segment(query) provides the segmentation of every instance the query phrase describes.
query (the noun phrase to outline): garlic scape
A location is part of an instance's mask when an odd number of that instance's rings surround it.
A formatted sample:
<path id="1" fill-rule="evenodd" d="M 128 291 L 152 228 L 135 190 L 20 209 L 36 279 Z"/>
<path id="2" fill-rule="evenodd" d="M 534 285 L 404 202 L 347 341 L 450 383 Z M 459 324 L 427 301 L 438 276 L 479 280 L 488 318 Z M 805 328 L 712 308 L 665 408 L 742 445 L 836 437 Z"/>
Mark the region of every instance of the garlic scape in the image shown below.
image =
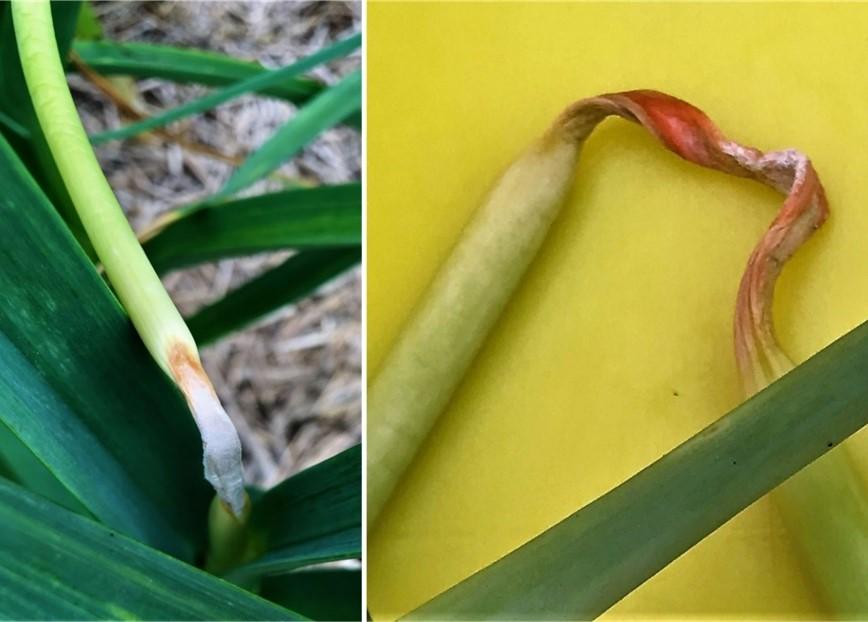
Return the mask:
<path id="1" fill-rule="evenodd" d="M 762 155 L 757 151 L 726 140 L 702 111 L 676 98 L 655 91 L 637 90 L 583 99 L 567 107 L 541 137 L 503 173 L 463 231 L 461 237 L 418 304 L 372 382 L 368 396 L 368 520 L 374 522 L 397 483 L 466 372 L 533 259 L 570 188 L 581 146 L 596 126 L 606 117 L 614 115 L 644 126 L 669 149 L 689 161 L 738 176 L 753 177 L 782 189 L 786 179 L 778 161 L 795 158 L 790 151 L 767 156 L 766 169 L 754 161 Z"/>
<path id="2" fill-rule="evenodd" d="M 225 412 L 201 363 L 196 345 L 186 325 L 149 262 L 101 170 L 73 103 L 55 41 L 49 0 L 15 0 L 11 5 L 18 48 L 26 81 L 41 127 L 70 196 L 116 294 L 154 360 L 175 383 L 186 399 L 202 437 L 205 475 L 225 505 L 237 516 L 241 516 L 246 503 L 243 481 L 240 442 L 235 428 Z"/>
<path id="3" fill-rule="evenodd" d="M 373 523 L 471 364 L 539 248 L 570 187 L 579 150 L 593 129 L 606 117 L 614 115 L 643 126 L 669 150 L 700 166 L 759 181 L 786 196 L 783 206 L 751 256 L 738 291 L 734 335 L 736 356 L 747 397 L 758 391 L 793 367 L 774 337 L 771 310 L 775 282 L 784 264 L 829 215 L 823 188 L 809 159 L 795 150 L 765 152 L 727 139 L 703 112 L 680 99 L 652 90 L 636 90 L 583 99 L 567 107 L 543 136 L 507 168 L 464 229 L 459 240 L 411 315 L 370 386 L 368 416 L 368 521 Z M 775 495 L 816 582 L 833 611 L 853 614 L 868 613 L 868 498 L 844 451 L 839 448 L 777 489 Z"/>

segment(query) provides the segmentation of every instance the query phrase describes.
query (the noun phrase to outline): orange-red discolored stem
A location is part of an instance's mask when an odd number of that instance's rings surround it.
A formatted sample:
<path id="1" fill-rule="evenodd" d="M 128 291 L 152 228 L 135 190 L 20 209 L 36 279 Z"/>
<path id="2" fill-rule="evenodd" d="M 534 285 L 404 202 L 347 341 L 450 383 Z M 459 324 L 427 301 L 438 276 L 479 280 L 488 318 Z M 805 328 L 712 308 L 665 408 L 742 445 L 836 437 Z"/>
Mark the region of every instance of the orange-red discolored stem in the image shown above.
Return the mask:
<path id="1" fill-rule="evenodd" d="M 670 150 L 688 161 L 733 175 L 755 179 L 787 196 L 783 206 L 751 255 L 738 291 L 735 315 L 734 334 L 736 357 L 747 395 L 760 390 L 767 383 L 765 379 L 782 375 L 792 364 L 778 346 L 774 331 L 771 309 L 775 284 L 784 264 L 828 217 L 828 207 L 823 187 L 809 159 L 796 150 L 765 152 L 729 140 L 703 112 L 683 100 L 653 90 L 636 90 L 598 96 L 576 102 L 562 113 L 549 132 L 558 135 L 565 134 L 581 142 L 605 116 L 616 115 L 645 127 Z"/>

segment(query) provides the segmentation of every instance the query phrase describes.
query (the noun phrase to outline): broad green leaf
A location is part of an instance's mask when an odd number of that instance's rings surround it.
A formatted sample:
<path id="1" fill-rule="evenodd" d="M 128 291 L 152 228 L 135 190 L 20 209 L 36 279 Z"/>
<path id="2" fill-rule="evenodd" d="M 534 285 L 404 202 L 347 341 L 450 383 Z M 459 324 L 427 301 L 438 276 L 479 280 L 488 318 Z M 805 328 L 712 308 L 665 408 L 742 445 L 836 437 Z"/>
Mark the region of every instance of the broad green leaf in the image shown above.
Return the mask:
<path id="1" fill-rule="evenodd" d="M 323 284 L 359 262 L 361 258 L 360 248 L 309 250 L 294 255 L 281 264 L 237 288 L 216 302 L 205 307 L 186 321 L 196 340 L 200 345 L 208 343 L 241 328 L 275 310 L 310 294 Z"/>
<path id="2" fill-rule="evenodd" d="M 162 371 L 153 362 L 115 299 L 8 144 L 0 138 L 0 223 L 0 361 L 0 419 L 87 511 L 111 527 L 181 557 L 191 559 L 202 543 L 202 527 L 210 493 L 201 473 L 201 447 L 198 434 L 185 403 Z"/>
<path id="3" fill-rule="evenodd" d="M 325 130 L 332 127 L 348 116 L 361 108 L 362 86 L 361 70 L 357 70 L 345 77 L 337 84 L 320 93 L 302 108 L 240 166 L 215 196 L 217 198 L 226 198 L 236 193 L 269 174 L 283 163 L 290 159 Z"/>
<path id="4" fill-rule="evenodd" d="M 0 3 L 0 85 L 0 118 L 4 135 L 41 186 L 74 234 L 76 239 L 89 256 L 94 256 L 90 243 L 60 176 L 35 115 L 24 80 L 17 49 L 10 9 L 10 3 Z M 80 2 L 57 2 L 52 4 L 52 13 L 55 26 L 58 48 L 62 55 L 68 50 L 77 18 Z"/>
<path id="5" fill-rule="evenodd" d="M 91 514 L 33 453 L 4 423 L 0 420 L 0 461 L 5 462 L 5 472 L 0 472 L 0 476 L 4 477 L 73 511 L 85 515 Z"/>
<path id="6" fill-rule="evenodd" d="M 211 93 L 203 97 L 135 123 L 113 130 L 91 136 L 92 144 L 99 144 L 112 140 L 122 139 L 169 124 L 180 119 L 206 111 L 243 94 L 255 93 L 301 75 L 318 65 L 347 55 L 361 44 L 361 34 L 355 34 L 288 66 L 256 75 Z"/>
<path id="7" fill-rule="evenodd" d="M 313 619 L 326 620 L 353 620 L 360 619 L 360 605 L 362 601 L 362 580 L 361 571 L 356 569 L 311 569 L 263 579 L 260 592 L 263 597 L 273 602 L 279 603 Z"/>
<path id="8" fill-rule="evenodd" d="M 253 537 L 262 556 L 251 563 L 228 572 L 226 576 L 236 581 L 262 575 L 283 573 L 305 565 L 361 556 L 361 446 L 357 445 L 290 478 L 267 492 L 254 503 L 250 527 Z"/>
<path id="9" fill-rule="evenodd" d="M 0 478 L 5 478 L 13 482 L 17 482 L 16 476 L 11 466 L 5 461 L 3 457 L 2 452 L 0 452 Z"/>
<path id="10" fill-rule="evenodd" d="M 227 579 L 244 584 L 248 581 L 259 577 L 286 573 L 307 566 L 345 559 L 359 558 L 362 552 L 361 539 L 361 525 L 335 532 L 312 537 L 308 540 L 294 543 L 264 555 L 252 562 L 228 571 L 225 575 Z"/>
<path id="11" fill-rule="evenodd" d="M 88 519 L 69 512 L 13 484 L 0 480 L 0 591 L 0 619 L 50 619 L 233 620 L 301 620 L 301 616 L 130 539 Z"/>
<path id="12" fill-rule="evenodd" d="M 431 600 L 407 616 L 412 619 L 594 619 L 739 512 L 868 423 L 868 321 L 847 334 L 772 385 L 613 490 L 583 508 L 503 558 Z"/>
<path id="13" fill-rule="evenodd" d="M 161 272 L 201 262 L 283 248 L 345 247 L 359 245 L 361 241 L 361 186 L 357 184 L 341 185 L 291 190 L 205 206 L 167 226 L 164 230 L 146 243 L 144 247 L 156 270 Z"/>

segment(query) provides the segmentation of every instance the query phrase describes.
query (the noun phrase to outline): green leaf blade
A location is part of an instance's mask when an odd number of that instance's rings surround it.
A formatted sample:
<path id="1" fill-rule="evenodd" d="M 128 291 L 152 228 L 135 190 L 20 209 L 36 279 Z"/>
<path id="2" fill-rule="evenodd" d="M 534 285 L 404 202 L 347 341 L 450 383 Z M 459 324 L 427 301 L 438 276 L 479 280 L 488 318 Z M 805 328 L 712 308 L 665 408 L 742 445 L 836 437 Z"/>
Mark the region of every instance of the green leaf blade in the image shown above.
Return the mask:
<path id="1" fill-rule="evenodd" d="M 264 538 L 268 549 L 277 549 L 325 534 L 340 532 L 361 525 L 361 445 L 356 445 L 330 458 L 301 472 L 268 491 L 255 504 L 250 528 Z"/>
<path id="2" fill-rule="evenodd" d="M 303 567 L 335 561 L 359 558 L 361 554 L 361 527 L 357 526 L 330 533 L 321 535 L 277 549 L 266 554 L 252 562 L 231 570 L 226 574 L 227 578 L 233 581 L 245 582 L 259 577 L 284 574 Z"/>
<path id="3" fill-rule="evenodd" d="M 361 107 L 361 90 L 362 80 L 361 71 L 357 70 L 345 77 L 337 84 L 320 93 L 302 108 L 240 166 L 216 195 L 215 198 L 226 198 L 233 195 L 266 176 L 286 161 L 293 157 L 322 132 L 336 125 L 346 117 L 359 111 Z"/>
<path id="4" fill-rule="evenodd" d="M 7 619 L 32 619 L 257 620 L 281 620 L 304 619 L 299 615 L 261 599 L 241 589 L 129 539 L 87 519 L 65 510 L 0 479 L 0 520 L 4 527 L 0 532 L 0 617 Z"/>
<path id="5" fill-rule="evenodd" d="M 242 61 L 226 55 L 206 51 L 146 43 L 75 40 L 72 49 L 86 65 L 103 75 L 124 75 L 136 78 L 160 78 L 182 83 L 193 83 L 208 86 L 223 87 L 270 71 L 257 63 Z M 283 99 L 296 104 L 304 103 L 323 89 L 323 85 L 315 80 L 302 77 L 292 77 L 264 88 L 259 93 Z"/>
<path id="6" fill-rule="evenodd" d="M 361 445 L 356 445 L 286 480 L 254 501 L 250 529 L 262 552 L 260 557 L 227 573 L 227 578 L 236 581 L 245 581 L 267 575 L 285 573 L 303 566 L 361 556 Z"/>
<path id="7" fill-rule="evenodd" d="M 87 516 L 93 516 L 88 510 L 73 494 L 33 452 L 7 425 L 5 421 L 0 421 L 0 460 L 3 464 L 0 470 L 0 475 L 74 512 Z"/>
<path id="8" fill-rule="evenodd" d="M 39 374 L 26 357 L 0 332 L 0 359 L 4 363 L 0 370 L 0 401 L 4 406 L 3 421 L 20 440 L 45 464 L 54 467 L 54 475 L 81 504 L 107 524 L 123 526 L 128 533 L 144 541 L 157 543 L 168 549 L 173 543 L 162 535 L 172 530 L 161 515 L 153 512 L 146 521 L 141 520 L 140 508 L 148 506 L 148 500 L 120 466 L 115 458 L 69 406 Z M 126 497 L 119 503 L 118 491 L 124 491 Z"/>
<path id="9" fill-rule="evenodd" d="M 326 282 L 347 270 L 361 261 L 361 248 L 315 250 L 304 251 L 291 257 L 281 264 L 234 290 L 218 301 L 203 308 L 186 321 L 196 341 L 202 346 L 245 326 L 285 305 L 309 295 Z"/>
<path id="10" fill-rule="evenodd" d="M 91 135 L 91 142 L 95 145 L 114 140 L 124 139 L 208 110 L 243 94 L 260 92 L 264 89 L 284 82 L 288 79 L 296 77 L 318 65 L 348 54 L 361 44 L 361 34 L 356 34 L 319 51 L 297 62 L 285 67 L 256 75 L 216 91 L 186 104 L 173 108 L 162 113 L 118 129 Z"/>
<path id="11" fill-rule="evenodd" d="M 267 599 L 291 608 L 311 618 L 321 620 L 350 620 L 361 619 L 360 605 L 362 601 L 362 570 L 346 569 L 321 569 L 319 570 L 306 570 L 263 579 L 261 594 Z"/>
<path id="12" fill-rule="evenodd" d="M 0 221 L 0 321 L 4 366 L 0 388 L 0 418 L 93 515 L 115 528 L 188 560 L 203 543 L 202 525 L 211 493 L 201 475 L 201 443 L 186 404 L 161 370 L 153 362 L 117 302 L 8 144 L 0 138 Z"/>
<path id="13" fill-rule="evenodd" d="M 206 261 L 272 250 L 291 248 L 297 249 L 355 247 L 361 243 L 361 184 L 296 189 L 223 203 L 209 204 L 188 214 L 171 224 L 143 246 L 156 270 L 162 272 Z"/>
<path id="14" fill-rule="evenodd" d="M 868 423 L 868 321 L 635 476 L 493 564 L 475 574 L 413 611 L 407 619 L 593 619 L 733 516 Z"/>
<path id="15" fill-rule="evenodd" d="M 101 39 L 103 36 L 102 26 L 98 18 L 90 1 L 83 1 L 81 6 L 76 23 L 74 37 L 78 40 L 95 41 Z"/>

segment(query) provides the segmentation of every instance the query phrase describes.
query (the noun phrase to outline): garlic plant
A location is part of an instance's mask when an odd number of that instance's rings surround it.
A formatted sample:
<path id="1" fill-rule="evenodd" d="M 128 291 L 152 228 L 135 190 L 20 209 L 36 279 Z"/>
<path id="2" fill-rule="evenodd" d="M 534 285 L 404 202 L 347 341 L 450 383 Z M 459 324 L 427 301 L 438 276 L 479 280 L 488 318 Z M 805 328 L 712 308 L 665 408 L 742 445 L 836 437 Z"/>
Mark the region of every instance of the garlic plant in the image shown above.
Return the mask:
<path id="1" fill-rule="evenodd" d="M 185 397 L 202 436 L 205 476 L 231 512 L 240 517 L 247 502 L 243 479 L 240 442 L 234 426 L 224 410 L 201 363 L 195 342 L 139 244 L 100 168 L 78 116 L 70 93 L 56 45 L 49 0 L 16 0 L 12 6 L 17 41 L 27 84 L 42 129 L 80 218 L 115 291 L 154 360 L 174 381 Z"/>
<path id="2" fill-rule="evenodd" d="M 477 211 L 396 341 L 369 390 L 368 483 L 368 521 L 373 523 L 462 378 L 538 250 L 569 189 L 579 150 L 591 131 L 610 114 L 640 124 L 670 150 L 688 161 L 736 176 L 754 179 L 787 196 L 782 209 L 750 258 L 738 295 L 735 326 L 736 355 L 748 397 L 793 367 L 775 341 L 770 310 L 775 281 L 787 259 L 825 221 L 828 211 L 822 186 L 808 158 L 794 150 L 765 153 L 727 139 L 702 111 L 683 101 L 656 91 L 636 90 L 583 99 L 567 107 L 547 132 L 506 170 Z M 832 610 L 848 615 L 868 613 L 868 496 L 842 449 L 808 467 L 777 491 L 778 501 Z"/>
<path id="3" fill-rule="evenodd" d="M 336 52 L 327 46 L 275 71 L 228 55 L 169 45 L 103 39 L 87 43 L 102 64 L 94 73 L 66 63 L 85 42 L 81 23 L 101 12 L 86 2 L 0 3 L 0 223 L 0 575 L 0 619 L 201 619 L 205 620 L 358 619 L 361 603 L 361 449 L 358 444 L 247 497 L 243 487 L 238 439 L 205 375 L 195 345 L 215 340 L 313 292 L 324 283 L 360 261 L 362 185 L 351 183 L 261 193 L 202 207 L 194 218 L 181 218 L 140 248 L 95 160 L 77 116 L 63 71 L 77 71 L 89 80 L 120 74 L 216 87 L 199 107 L 250 87 L 249 77 L 266 76 L 271 87 L 262 95 L 286 101 L 298 107 L 284 125 L 295 133 L 296 142 L 273 145 L 258 172 L 266 176 L 337 123 L 360 124 L 360 87 L 336 99 L 334 87 L 302 73 Z M 295 250 L 291 257 L 182 321 L 156 276 L 174 268 L 273 250 Z M 360 34 L 335 44 L 342 56 L 358 47 Z M 319 4 L 306 11 L 314 28 L 328 12 Z M 313 567 L 325 560 L 351 562 L 328 571 Z M 355 158 L 354 142 L 341 142 L 341 157 Z M 148 9 L 131 5 L 123 10 L 135 14 Z M 249 173 L 244 180 L 251 185 L 262 178 Z M 202 477 L 203 440 L 206 473 L 211 482 Z M 208 10 L 206 20 L 226 12 Z M 278 13 L 298 13 L 286 4 Z M 184 19 L 172 32 L 184 33 Z"/>

